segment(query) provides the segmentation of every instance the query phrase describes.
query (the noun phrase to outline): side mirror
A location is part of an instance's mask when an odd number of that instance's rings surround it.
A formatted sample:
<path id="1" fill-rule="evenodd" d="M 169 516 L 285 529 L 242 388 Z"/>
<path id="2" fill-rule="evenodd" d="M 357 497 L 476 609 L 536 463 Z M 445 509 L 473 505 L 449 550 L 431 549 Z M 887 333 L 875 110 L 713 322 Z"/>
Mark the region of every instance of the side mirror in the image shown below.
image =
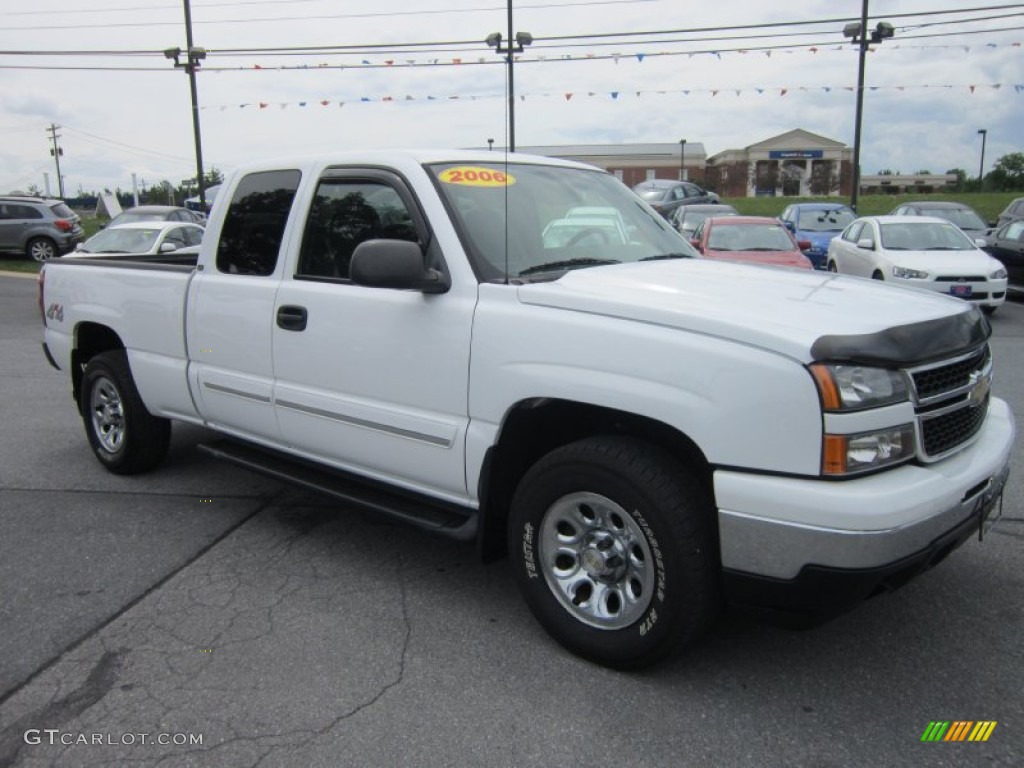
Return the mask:
<path id="1" fill-rule="evenodd" d="M 703 248 L 699 239 L 695 238 L 690 241 L 692 246 L 697 250 L 703 254 Z"/>
<path id="2" fill-rule="evenodd" d="M 784 221 L 783 224 L 791 233 L 795 233 L 796 229 L 794 221 Z"/>
<path id="3" fill-rule="evenodd" d="M 84 250 L 84 243 L 80 242 L 78 243 L 77 243 L 74 250 L 77 251 L 75 252 Z"/>
<path id="4" fill-rule="evenodd" d="M 424 293 L 443 293 L 449 291 L 450 285 L 444 275 L 437 270 L 425 267 L 423 253 L 419 244 L 403 240 L 376 239 L 361 242 L 353 252 L 350 265 L 350 278 L 355 284 L 373 287 L 420 291 Z"/>
<path id="5" fill-rule="evenodd" d="M 161 253 L 166 253 L 176 251 L 178 248 L 176 244 L 172 242 L 166 241 L 160 244 L 159 251 Z"/>
<path id="6" fill-rule="evenodd" d="M 874 241 L 870 238 L 863 238 L 857 241 L 857 247 L 861 249 L 870 250 L 874 250 Z"/>
<path id="7" fill-rule="evenodd" d="M 983 238 L 975 238 L 973 243 L 979 247 L 984 247 L 988 245 L 987 239 Z"/>

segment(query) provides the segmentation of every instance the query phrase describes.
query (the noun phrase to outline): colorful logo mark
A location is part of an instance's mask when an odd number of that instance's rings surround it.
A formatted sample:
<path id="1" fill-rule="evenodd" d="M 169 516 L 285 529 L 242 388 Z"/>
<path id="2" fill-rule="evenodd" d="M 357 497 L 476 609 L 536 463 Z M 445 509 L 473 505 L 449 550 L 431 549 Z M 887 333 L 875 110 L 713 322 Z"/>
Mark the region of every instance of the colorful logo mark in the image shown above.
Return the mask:
<path id="1" fill-rule="evenodd" d="M 998 721 L 931 721 L 920 738 L 922 742 L 936 742 L 940 741 L 959 742 L 967 741 L 978 742 L 988 741 Z"/>

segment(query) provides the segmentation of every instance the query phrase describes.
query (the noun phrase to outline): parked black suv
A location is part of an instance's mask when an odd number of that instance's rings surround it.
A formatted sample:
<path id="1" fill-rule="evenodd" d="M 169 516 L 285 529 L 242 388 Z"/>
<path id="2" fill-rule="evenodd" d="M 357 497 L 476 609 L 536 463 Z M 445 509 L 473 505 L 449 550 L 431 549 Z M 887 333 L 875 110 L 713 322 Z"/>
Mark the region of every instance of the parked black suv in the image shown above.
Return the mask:
<path id="1" fill-rule="evenodd" d="M 79 217 L 62 200 L 33 197 L 0 196 L 0 252 L 15 252 L 23 254 L 37 261 L 45 261 L 73 250 L 85 238 Z"/>

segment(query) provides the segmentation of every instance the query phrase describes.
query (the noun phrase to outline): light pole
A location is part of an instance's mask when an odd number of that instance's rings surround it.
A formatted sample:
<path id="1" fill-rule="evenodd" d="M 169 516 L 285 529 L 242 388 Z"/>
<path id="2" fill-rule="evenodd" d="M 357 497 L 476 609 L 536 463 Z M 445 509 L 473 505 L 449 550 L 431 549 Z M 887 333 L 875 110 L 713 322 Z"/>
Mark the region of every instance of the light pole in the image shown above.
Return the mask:
<path id="1" fill-rule="evenodd" d="M 982 136 L 981 154 L 979 168 L 979 192 L 983 190 L 984 172 L 983 174 L 984 164 L 985 148 L 987 136 L 987 129 L 980 129 L 976 132 Z"/>
<path id="2" fill-rule="evenodd" d="M 853 167 L 853 182 L 851 196 L 851 207 L 856 213 L 860 184 L 860 157 L 865 65 L 866 54 L 870 43 L 881 43 L 884 39 L 893 37 L 894 29 L 892 25 L 885 22 L 879 22 L 868 38 L 867 32 L 868 0 L 863 0 L 861 21 L 848 23 L 843 30 L 844 37 L 851 38 L 851 42 L 859 46 L 858 78 L 857 89 Z"/>
<path id="3" fill-rule="evenodd" d="M 531 45 L 533 41 L 532 34 L 525 32 L 517 32 L 513 38 L 513 12 L 512 0 L 508 0 L 507 16 L 508 26 L 508 43 L 504 48 L 501 46 L 502 36 L 500 32 L 493 33 L 487 36 L 485 41 L 488 46 L 495 48 L 495 52 L 506 57 L 508 69 L 509 132 L 509 151 L 515 152 L 515 116 L 514 77 L 514 54 L 523 52 L 525 46 Z M 511 44 L 514 38 L 515 46 Z"/>
<path id="4" fill-rule="evenodd" d="M 206 49 L 193 45 L 190 0 L 183 0 L 186 30 L 186 38 L 187 50 L 183 51 L 179 48 L 164 49 L 165 58 L 173 59 L 175 68 L 182 68 L 189 76 L 197 173 L 200 202 L 204 209 L 206 204 L 204 173 L 203 167 L 199 110 L 195 72 L 200 65 L 200 60 L 205 59 L 207 55 Z M 180 62 L 179 58 L 184 54 L 187 58 L 185 63 Z"/>
<path id="5" fill-rule="evenodd" d="M 685 151 L 686 139 L 680 139 L 680 146 L 681 147 L 680 154 L 680 167 L 679 180 L 681 181 L 685 180 Z"/>

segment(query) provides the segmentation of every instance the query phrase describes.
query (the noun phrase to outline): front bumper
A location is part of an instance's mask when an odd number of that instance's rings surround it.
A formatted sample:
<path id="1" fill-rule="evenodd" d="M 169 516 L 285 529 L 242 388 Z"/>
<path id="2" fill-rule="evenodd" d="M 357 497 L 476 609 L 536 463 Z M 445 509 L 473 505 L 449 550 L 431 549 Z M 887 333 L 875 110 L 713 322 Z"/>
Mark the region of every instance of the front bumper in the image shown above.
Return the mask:
<path id="1" fill-rule="evenodd" d="M 974 532 L 1001 492 L 1015 433 L 1014 420 L 1006 402 L 993 398 L 986 421 L 975 442 L 958 454 L 931 465 L 907 465 L 870 476 L 844 481 L 809 480 L 726 471 L 715 472 L 715 486 L 725 590 L 728 601 L 756 609 L 800 615 L 814 623 L 841 613 L 872 594 L 898 586 L 943 558 Z"/>

